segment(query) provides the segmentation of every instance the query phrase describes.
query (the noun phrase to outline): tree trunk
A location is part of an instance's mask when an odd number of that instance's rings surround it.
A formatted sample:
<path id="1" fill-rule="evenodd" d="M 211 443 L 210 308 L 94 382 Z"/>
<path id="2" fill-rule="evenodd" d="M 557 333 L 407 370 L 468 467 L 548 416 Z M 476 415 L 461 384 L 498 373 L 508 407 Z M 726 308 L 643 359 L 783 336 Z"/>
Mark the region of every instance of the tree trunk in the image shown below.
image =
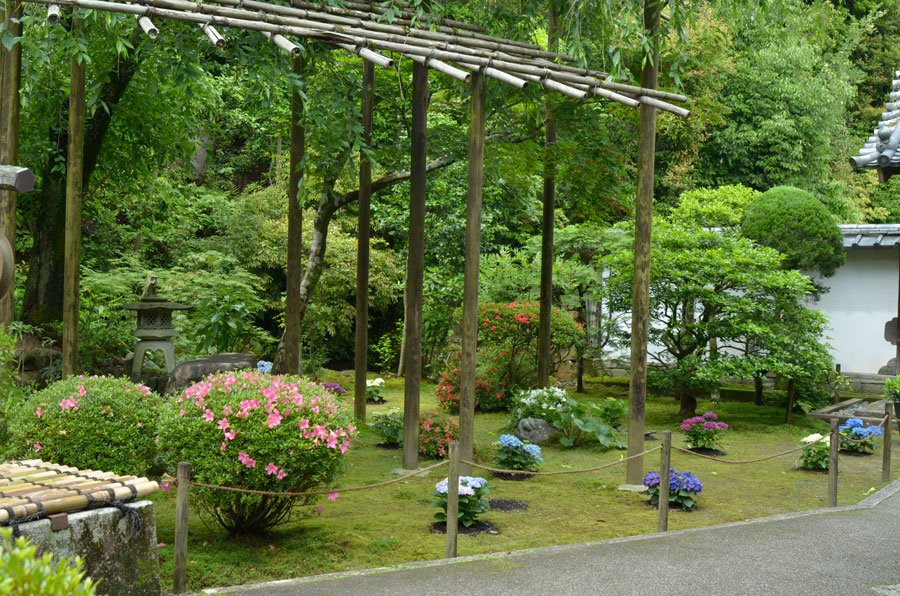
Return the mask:
<path id="1" fill-rule="evenodd" d="M 697 405 L 697 400 L 693 393 L 690 389 L 685 389 L 680 392 L 680 404 L 679 415 L 686 418 L 695 416 Z"/>
<path id="2" fill-rule="evenodd" d="M 763 382 L 762 373 L 755 375 L 754 380 L 755 397 L 754 401 L 755 405 L 761 406 L 764 402 L 763 389 Z"/>
<path id="3" fill-rule="evenodd" d="M 792 411 L 794 403 L 795 397 L 795 380 L 792 378 L 788 380 L 787 389 L 786 394 L 787 392 L 785 419 L 785 424 L 790 424 L 792 420 Z"/>
<path id="4" fill-rule="evenodd" d="M 61 99 L 59 111 L 60 119 L 49 124 L 49 135 L 51 154 L 46 160 L 41 176 L 42 185 L 31 220 L 37 223 L 32 231 L 33 242 L 23 300 L 21 318 L 29 324 L 43 325 L 62 319 L 65 217 L 65 173 L 52 170 L 55 165 L 68 159 L 68 134 L 64 126 L 68 116 L 68 98 Z M 137 26 L 128 39 L 136 50 L 118 59 L 115 69 L 107 74 L 107 82 L 101 87 L 100 98 L 108 109 L 97 109 L 85 124 L 84 159 L 82 183 L 85 194 L 99 156 L 105 136 L 117 106 L 140 64 L 143 54 L 137 46 L 143 42 L 144 34 Z"/>
<path id="5" fill-rule="evenodd" d="M 405 373 L 405 362 L 406 340 L 408 308 L 407 292 L 406 288 L 407 282 L 407 274 L 405 271 L 404 276 L 403 305 L 403 321 L 400 351 L 399 352 L 399 361 L 397 371 L 397 376 L 402 377 Z"/>

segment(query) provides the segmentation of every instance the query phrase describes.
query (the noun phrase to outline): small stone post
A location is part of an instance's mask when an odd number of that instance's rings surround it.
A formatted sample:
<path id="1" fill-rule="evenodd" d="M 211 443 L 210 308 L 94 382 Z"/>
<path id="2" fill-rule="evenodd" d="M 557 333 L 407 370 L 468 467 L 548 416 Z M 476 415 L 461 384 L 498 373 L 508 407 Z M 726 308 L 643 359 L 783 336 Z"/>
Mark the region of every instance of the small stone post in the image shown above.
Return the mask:
<path id="1" fill-rule="evenodd" d="M 661 434 L 661 450 L 660 473 L 658 515 L 658 519 L 657 532 L 667 532 L 669 505 L 670 483 L 670 478 L 669 471 L 671 459 L 671 430 L 663 430 Z"/>
<path id="2" fill-rule="evenodd" d="M 177 468 L 176 518 L 175 542 L 174 551 L 174 580 L 173 592 L 180 595 L 186 591 L 187 551 L 188 519 L 188 499 L 190 487 L 190 463 L 180 462 Z"/>
<path id="3" fill-rule="evenodd" d="M 457 554 L 458 520 L 459 502 L 458 495 L 459 473 L 459 443 L 455 441 L 450 443 L 449 448 L 449 474 L 448 472 L 446 539 L 446 558 L 455 558 Z"/>

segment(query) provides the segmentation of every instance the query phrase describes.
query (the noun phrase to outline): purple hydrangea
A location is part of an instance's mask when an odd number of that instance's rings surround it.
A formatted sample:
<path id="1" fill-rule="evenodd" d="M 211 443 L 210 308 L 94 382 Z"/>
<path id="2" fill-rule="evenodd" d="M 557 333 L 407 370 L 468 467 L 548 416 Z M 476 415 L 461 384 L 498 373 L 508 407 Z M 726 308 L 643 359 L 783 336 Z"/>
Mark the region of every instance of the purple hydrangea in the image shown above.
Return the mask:
<path id="1" fill-rule="evenodd" d="M 342 395 L 346 394 L 348 392 L 337 383 L 329 382 L 321 382 L 320 385 L 328 389 L 337 394 Z"/>

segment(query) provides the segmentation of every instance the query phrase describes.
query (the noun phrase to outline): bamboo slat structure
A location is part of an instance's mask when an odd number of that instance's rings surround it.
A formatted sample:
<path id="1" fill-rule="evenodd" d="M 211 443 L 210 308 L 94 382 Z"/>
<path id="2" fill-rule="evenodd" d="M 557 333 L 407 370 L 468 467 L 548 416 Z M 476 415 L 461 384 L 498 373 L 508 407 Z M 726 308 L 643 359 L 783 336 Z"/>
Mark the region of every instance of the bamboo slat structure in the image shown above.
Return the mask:
<path id="1" fill-rule="evenodd" d="M 225 42 L 212 27 L 230 27 L 261 32 L 287 52 L 297 53 L 288 37 L 318 40 L 355 53 L 364 59 L 386 68 L 393 67 L 393 60 L 377 52 L 390 52 L 410 59 L 418 64 L 468 83 L 471 77 L 466 71 L 478 70 L 486 76 L 521 89 L 532 83 L 576 99 L 592 95 L 636 108 L 643 104 L 684 117 L 689 115 L 688 111 L 669 102 L 686 102 L 688 98 L 682 95 L 608 81 L 605 73 L 571 65 L 575 58 L 543 49 L 533 44 L 488 36 L 482 28 L 426 14 L 422 22 L 416 22 L 411 11 L 401 10 L 401 17 L 387 23 L 383 18 L 386 9 L 374 3 L 350 2 L 343 8 L 329 7 L 307 2 L 296 2 L 289 6 L 271 4 L 257 0 L 211 0 L 207 3 L 184 0 L 141 0 L 131 3 L 102 0 L 26 0 L 35 3 L 60 5 L 131 14 L 145 18 L 154 17 L 199 24 L 218 48 Z"/>
<path id="2" fill-rule="evenodd" d="M 139 25 L 146 35 L 151 39 L 156 39 L 159 32 L 150 19 L 144 16 L 137 17 L 137 20 Z"/>
<path id="3" fill-rule="evenodd" d="M 51 463 L 37 459 L 0 463 L 0 523 L 10 523 L 10 511 L 15 521 L 33 516 L 78 511 L 98 502 L 124 501 L 143 497 L 159 491 L 158 484 L 143 477 L 115 475 L 109 472 L 86 470 Z"/>

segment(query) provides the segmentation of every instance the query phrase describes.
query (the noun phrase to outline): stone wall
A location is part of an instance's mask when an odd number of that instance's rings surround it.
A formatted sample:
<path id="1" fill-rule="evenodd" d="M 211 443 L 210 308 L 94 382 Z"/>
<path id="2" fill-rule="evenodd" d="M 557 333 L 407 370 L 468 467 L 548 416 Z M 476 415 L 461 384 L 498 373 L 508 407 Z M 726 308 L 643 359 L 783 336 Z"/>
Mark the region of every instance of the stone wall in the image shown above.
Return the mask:
<path id="1" fill-rule="evenodd" d="M 149 501 L 139 501 L 127 505 L 140 513 L 142 521 L 140 533 L 131 537 L 129 519 L 117 509 L 108 507 L 68 514 L 68 528 L 52 532 L 50 520 L 46 519 L 26 523 L 19 526 L 22 533 L 39 547 L 39 552 L 52 552 L 54 556 L 72 559 L 79 555 L 84 561 L 83 570 L 95 581 L 97 593 L 112 596 L 160 596 L 160 590 L 155 517 L 153 503 Z"/>

